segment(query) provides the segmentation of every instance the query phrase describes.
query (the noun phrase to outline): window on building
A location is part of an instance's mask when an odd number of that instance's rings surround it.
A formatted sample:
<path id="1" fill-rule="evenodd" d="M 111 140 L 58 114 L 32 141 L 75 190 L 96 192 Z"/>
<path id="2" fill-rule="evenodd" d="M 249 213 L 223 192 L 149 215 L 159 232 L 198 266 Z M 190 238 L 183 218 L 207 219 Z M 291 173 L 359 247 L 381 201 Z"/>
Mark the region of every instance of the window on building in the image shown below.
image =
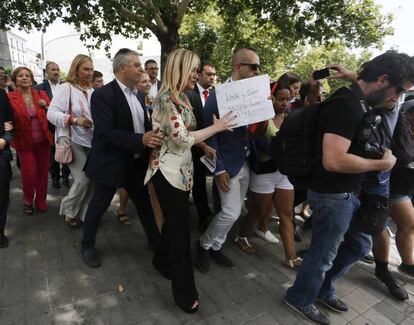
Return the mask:
<path id="1" fill-rule="evenodd" d="M 12 51 L 12 58 L 13 62 L 16 62 L 16 58 L 15 53 L 16 52 Z"/>
<path id="2" fill-rule="evenodd" d="M 10 43 L 12 48 L 15 48 L 14 42 L 13 38 L 10 38 Z"/>
<path id="3" fill-rule="evenodd" d="M 137 50 L 142 51 L 143 49 L 143 42 L 139 40 L 137 43 Z"/>

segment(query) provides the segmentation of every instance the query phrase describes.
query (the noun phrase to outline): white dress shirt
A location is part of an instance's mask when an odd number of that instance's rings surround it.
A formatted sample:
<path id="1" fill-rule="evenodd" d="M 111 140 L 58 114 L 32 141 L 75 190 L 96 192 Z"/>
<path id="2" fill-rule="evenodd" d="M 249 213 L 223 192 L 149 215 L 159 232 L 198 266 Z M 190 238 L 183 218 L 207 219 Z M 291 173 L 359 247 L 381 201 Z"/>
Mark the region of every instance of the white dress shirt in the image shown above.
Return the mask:
<path id="1" fill-rule="evenodd" d="M 129 106 L 131 113 L 133 121 L 134 131 L 136 133 L 143 134 L 145 133 L 144 120 L 144 111 L 137 97 L 137 89 L 135 88 L 133 89 L 129 88 L 117 79 L 116 80 L 124 94 Z"/>
<path id="2" fill-rule="evenodd" d="M 208 89 L 203 88 L 198 82 L 196 84 L 199 91 L 200 98 L 201 98 L 202 105 L 204 108 L 205 104 L 205 98 L 203 93 L 206 89 L 209 93 L 209 89 L 207 88 Z"/>
<path id="3" fill-rule="evenodd" d="M 158 92 L 158 80 L 155 80 L 157 81 L 153 84 L 151 84 L 151 86 L 150 93 L 149 93 L 152 98 L 155 99 L 156 96 Z"/>
<path id="4" fill-rule="evenodd" d="M 49 80 L 47 80 L 49 83 L 51 89 L 52 95 L 53 97 L 55 94 L 56 90 L 60 83 L 59 82 L 55 84 L 53 83 Z"/>

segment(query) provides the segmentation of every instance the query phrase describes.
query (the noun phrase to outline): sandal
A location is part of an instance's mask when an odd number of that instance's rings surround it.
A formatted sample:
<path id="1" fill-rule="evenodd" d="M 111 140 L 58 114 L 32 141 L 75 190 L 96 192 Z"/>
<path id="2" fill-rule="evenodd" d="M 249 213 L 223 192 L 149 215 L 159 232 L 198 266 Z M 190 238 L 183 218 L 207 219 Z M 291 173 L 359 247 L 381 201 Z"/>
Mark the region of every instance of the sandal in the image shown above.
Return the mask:
<path id="1" fill-rule="evenodd" d="M 250 244 L 247 238 L 248 237 L 243 237 L 237 236 L 235 240 L 236 245 L 242 250 L 247 253 L 252 255 L 255 251 L 254 247 Z"/>
<path id="2" fill-rule="evenodd" d="M 119 212 L 118 210 L 116 214 L 120 222 L 125 225 L 132 225 L 132 223 L 130 219 L 129 218 L 126 213 L 119 213 Z"/>
<path id="3" fill-rule="evenodd" d="M 300 267 L 303 261 L 303 259 L 299 257 L 297 257 L 297 258 L 289 260 L 286 261 L 286 266 L 291 269 L 295 269 Z"/>
<path id="4" fill-rule="evenodd" d="M 33 209 L 33 205 L 31 204 L 26 204 L 25 202 L 24 207 L 24 211 L 26 215 L 33 215 L 34 210 Z"/>
<path id="5" fill-rule="evenodd" d="M 81 225 L 81 221 L 79 219 L 73 218 L 69 218 L 69 217 L 65 215 L 64 218 L 65 221 L 67 225 L 73 228 L 76 228 L 80 226 Z"/>

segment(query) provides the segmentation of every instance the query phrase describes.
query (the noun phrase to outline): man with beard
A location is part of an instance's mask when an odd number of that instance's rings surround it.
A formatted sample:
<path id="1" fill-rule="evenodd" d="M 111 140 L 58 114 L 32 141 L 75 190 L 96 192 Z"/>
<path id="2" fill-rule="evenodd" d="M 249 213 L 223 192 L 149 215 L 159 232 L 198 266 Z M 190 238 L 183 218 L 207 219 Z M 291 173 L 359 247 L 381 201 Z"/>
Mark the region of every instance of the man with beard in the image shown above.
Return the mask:
<path id="1" fill-rule="evenodd" d="M 288 290 L 285 299 L 286 304 L 309 320 L 319 324 L 330 324 L 329 319 L 314 306 L 316 300 L 338 312 L 348 311 L 347 305 L 336 296 L 333 282 L 345 273 L 353 263 L 368 253 L 371 247 L 371 238 L 350 226 L 351 219 L 359 205 L 359 201 L 355 194 L 360 190 L 364 174 L 373 171 L 383 171 L 391 169 L 397 160 L 388 149 L 384 149 L 384 156 L 380 159 L 372 159 L 364 158 L 358 143 L 365 107 L 370 106 L 392 109 L 401 94 L 409 89 L 414 83 L 414 60 L 405 54 L 400 54 L 394 51 L 388 51 L 363 65 L 356 82 L 349 88 L 341 88 L 331 96 L 341 97 L 323 106 L 316 127 L 316 153 L 319 158 L 312 173 L 310 188 L 308 192 L 308 199 L 313 213 L 312 242 L 293 285 Z"/>

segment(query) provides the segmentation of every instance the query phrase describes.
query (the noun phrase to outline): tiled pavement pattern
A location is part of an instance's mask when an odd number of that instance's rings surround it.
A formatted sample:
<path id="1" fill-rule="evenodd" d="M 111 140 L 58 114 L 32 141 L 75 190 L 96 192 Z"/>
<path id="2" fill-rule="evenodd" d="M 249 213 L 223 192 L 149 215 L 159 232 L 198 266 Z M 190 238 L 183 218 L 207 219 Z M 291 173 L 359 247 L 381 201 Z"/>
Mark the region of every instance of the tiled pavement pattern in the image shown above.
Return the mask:
<path id="1" fill-rule="evenodd" d="M 81 229 L 74 230 L 69 228 L 58 214 L 59 201 L 66 192 L 66 188 L 49 190 L 49 210 L 46 214 L 22 215 L 22 197 L 19 172 L 15 167 L 12 181 L 11 202 L 7 231 L 10 241 L 9 248 L 0 250 L 0 324 L 133 324 L 149 325 L 154 324 L 209 324 L 213 325 L 230 324 L 308 324 L 304 320 L 287 308 L 282 301 L 285 290 L 293 281 L 295 274 L 283 266 L 284 257 L 281 244 L 271 245 L 256 238 L 252 240 L 257 249 L 256 256 L 250 256 L 240 251 L 232 242 L 234 234 L 230 234 L 225 249 L 238 266 L 230 270 L 213 265 L 209 276 L 195 271 L 196 279 L 200 295 L 200 311 L 193 315 L 185 314 L 173 304 L 169 282 L 154 271 L 151 265 L 151 253 L 147 247 L 141 226 L 135 215 L 132 227 L 119 224 L 114 213 L 117 205 L 115 201 L 103 218 L 97 240 L 97 248 L 103 264 L 99 269 L 91 269 L 83 264 L 79 249 Z M 414 282 L 407 281 L 397 274 L 400 281 L 406 281 L 406 287 L 410 292 L 412 300 L 402 303 L 389 298 L 384 287 L 373 277 L 373 267 L 360 262 L 336 285 L 339 295 L 350 305 L 350 311 L 342 314 L 328 313 L 333 324 L 414 324 Z M 193 222 L 193 241 L 198 240 L 195 216 Z M 133 207 L 129 204 L 129 213 L 133 216 Z M 271 228 L 275 231 L 276 223 L 272 222 Z"/>

